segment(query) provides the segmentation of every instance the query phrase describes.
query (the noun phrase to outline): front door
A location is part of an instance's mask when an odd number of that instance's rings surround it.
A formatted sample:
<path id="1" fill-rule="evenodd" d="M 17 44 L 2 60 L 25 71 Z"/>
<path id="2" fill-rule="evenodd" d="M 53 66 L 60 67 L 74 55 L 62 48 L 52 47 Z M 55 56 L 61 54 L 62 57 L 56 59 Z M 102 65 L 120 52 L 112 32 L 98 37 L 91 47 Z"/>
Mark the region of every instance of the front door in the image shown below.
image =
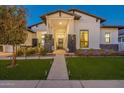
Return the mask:
<path id="1" fill-rule="evenodd" d="M 63 49 L 63 38 L 58 38 L 58 44 L 57 48 L 59 49 Z"/>

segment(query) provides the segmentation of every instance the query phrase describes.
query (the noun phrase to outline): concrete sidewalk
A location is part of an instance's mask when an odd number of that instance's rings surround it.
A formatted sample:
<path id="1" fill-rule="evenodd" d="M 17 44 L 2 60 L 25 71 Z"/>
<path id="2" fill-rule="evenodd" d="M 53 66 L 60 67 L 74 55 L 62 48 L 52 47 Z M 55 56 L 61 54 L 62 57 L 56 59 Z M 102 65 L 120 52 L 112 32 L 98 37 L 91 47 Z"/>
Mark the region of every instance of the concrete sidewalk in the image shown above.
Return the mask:
<path id="1" fill-rule="evenodd" d="M 124 88 L 124 80 L 0 80 L 0 88 Z"/>
<path id="2" fill-rule="evenodd" d="M 17 60 L 30 59 L 53 59 L 55 57 L 53 56 L 41 56 L 40 58 L 37 56 L 32 56 L 28 57 L 16 57 Z M 0 57 L 0 60 L 11 60 L 13 58 L 11 57 Z"/>
<path id="3" fill-rule="evenodd" d="M 52 65 L 50 71 L 48 75 L 47 80 L 68 80 L 69 78 L 68 77 L 67 66 L 66 68 L 65 58 L 63 54 L 57 54 L 55 57 Z"/>

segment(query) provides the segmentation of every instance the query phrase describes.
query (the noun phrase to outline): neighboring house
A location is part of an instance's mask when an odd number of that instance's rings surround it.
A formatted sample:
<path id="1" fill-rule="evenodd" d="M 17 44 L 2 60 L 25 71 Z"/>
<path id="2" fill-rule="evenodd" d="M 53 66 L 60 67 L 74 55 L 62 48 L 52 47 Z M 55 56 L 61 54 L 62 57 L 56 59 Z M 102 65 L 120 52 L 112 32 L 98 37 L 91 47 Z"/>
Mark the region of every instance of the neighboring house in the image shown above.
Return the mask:
<path id="1" fill-rule="evenodd" d="M 122 30 L 119 30 L 119 42 L 123 42 L 124 44 L 124 29 L 120 29 Z"/>
<path id="2" fill-rule="evenodd" d="M 28 35 L 27 36 L 25 43 L 20 45 L 21 46 L 17 46 L 20 47 L 22 46 L 23 48 L 25 46 L 32 47 L 33 43 L 32 45 L 32 39 L 35 38 L 36 38 L 36 36 L 35 32 L 34 32 L 29 29 L 30 30 L 28 30 L 24 32 Z M 0 45 L 0 52 L 13 52 L 13 49 L 11 45 Z"/>
<path id="3" fill-rule="evenodd" d="M 124 29 L 120 29 L 122 30 L 119 30 L 119 51 L 124 51 Z"/>
<path id="4" fill-rule="evenodd" d="M 21 44 L 21 46 L 27 46 L 32 47 L 33 43 L 32 45 L 32 41 L 35 37 L 36 39 L 36 33 L 32 31 L 30 29 L 26 31 L 27 35 L 27 38 L 24 44 Z"/>

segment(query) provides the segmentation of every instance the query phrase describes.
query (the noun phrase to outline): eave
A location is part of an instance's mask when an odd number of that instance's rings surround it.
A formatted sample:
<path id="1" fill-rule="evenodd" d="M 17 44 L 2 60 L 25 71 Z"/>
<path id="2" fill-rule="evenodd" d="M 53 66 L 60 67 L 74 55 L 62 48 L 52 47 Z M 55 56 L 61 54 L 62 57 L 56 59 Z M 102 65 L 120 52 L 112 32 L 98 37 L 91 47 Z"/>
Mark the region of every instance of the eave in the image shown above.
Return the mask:
<path id="1" fill-rule="evenodd" d="M 118 28 L 120 31 L 120 29 L 124 29 L 124 26 L 111 25 L 107 25 L 105 26 L 101 26 L 101 28 Z"/>
<path id="2" fill-rule="evenodd" d="M 103 22 L 106 21 L 104 18 L 97 16 L 96 15 L 85 12 L 78 9 L 70 9 L 67 11 L 73 11 L 73 12 L 77 11 L 77 12 L 85 14 L 92 17 L 100 19 L 102 23 Z"/>

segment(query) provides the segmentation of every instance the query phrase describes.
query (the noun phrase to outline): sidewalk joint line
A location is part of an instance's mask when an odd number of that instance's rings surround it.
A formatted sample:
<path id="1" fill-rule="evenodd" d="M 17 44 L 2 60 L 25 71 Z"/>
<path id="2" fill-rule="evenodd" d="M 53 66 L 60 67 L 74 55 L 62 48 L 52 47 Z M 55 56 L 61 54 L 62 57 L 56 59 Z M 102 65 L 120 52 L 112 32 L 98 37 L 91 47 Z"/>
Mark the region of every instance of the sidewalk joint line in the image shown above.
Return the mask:
<path id="1" fill-rule="evenodd" d="M 85 88 L 83 84 L 83 81 L 82 83 L 80 79 L 79 81 L 80 83 L 82 88 Z"/>

